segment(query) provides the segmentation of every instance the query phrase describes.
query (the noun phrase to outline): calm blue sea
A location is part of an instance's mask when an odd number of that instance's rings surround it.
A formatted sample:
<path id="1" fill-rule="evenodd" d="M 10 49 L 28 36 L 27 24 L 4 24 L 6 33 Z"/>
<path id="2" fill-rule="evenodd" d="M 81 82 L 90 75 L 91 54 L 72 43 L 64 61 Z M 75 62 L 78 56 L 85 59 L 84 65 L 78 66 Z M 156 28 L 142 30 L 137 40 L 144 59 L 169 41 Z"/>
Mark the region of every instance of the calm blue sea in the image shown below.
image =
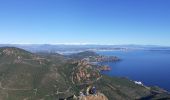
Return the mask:
<path id="1" fill-rule="evenodd" d="M 122 59 L 122 60 L 118 62 L 102 63 L 108 65 L 113 69 L 110 71 L 103 71 L 102 73 L 107 75 L 114 76 L 126 77 L 132 80 L 140 81 L 146 85 L 149 86 L 158 86 L 166 90 L 170 91 L 170 51 L 157 51 L 138 50 L 134 51 L 102 51 L 98 52 L 99 54 L 111 56 L 117 56 Z"/>

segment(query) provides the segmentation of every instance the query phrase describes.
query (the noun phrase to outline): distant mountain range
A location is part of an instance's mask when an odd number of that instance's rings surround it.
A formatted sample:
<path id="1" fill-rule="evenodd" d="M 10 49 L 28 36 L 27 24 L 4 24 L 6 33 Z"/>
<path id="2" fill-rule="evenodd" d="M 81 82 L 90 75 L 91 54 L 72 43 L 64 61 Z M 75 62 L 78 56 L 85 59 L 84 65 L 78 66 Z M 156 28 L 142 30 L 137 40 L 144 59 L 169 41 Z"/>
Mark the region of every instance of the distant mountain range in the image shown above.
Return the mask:
<path id="1" fill-rule="evenodd" d="M 49 44 L 0 44 L 0 47 L 15 47 L 19 48 L 24 49 L 31 52 L 47 52 L 60 53 L 64 54 L 80 52 L 85 51 L 94 51 L 109 50 L 107 51 L 112 50 L 124 50 L 122 51 L 130 50 L 134 50 L 138 49 L 145 50 L 170 50 L 170 47 L 166 46 L 150 45 L 102 45 L 88 44 L 80 45 L 76 45 L 72 44 L 74 45 L 68 44 L 70 45 L 60 44 L 53 45 Z"/>

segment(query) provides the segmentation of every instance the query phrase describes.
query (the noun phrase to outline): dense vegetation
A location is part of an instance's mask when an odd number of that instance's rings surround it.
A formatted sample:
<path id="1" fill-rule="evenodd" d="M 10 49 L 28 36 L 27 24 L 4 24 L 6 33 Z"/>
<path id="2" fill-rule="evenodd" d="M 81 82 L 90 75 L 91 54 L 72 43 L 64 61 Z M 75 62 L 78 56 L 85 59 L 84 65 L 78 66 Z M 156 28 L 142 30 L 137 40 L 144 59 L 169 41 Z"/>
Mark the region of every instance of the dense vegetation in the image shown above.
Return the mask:
<path id="1" fill-rule="evenodd" d="M 102 75 L 97 75 L 100 74 L 93 66 L 88 66 L 81 64 L 78 62 L 73 63 L 71 59 L 81 59 L 90 56 L 97 56 L 97 54 L 93 52 L 84 52 L 77 54 L 72 55 L 68 57 L 59 54 L 41 53 L 34 54 L 21 49 L 10 47 L 2 47 L 0 50 L 0 100 L 57 100 L 61 98 L 66 98 L 74 95 L 78 96 L 80 91 L 81 91 L 89 85 L 93 85 L 96 86 L 98 92 L 102 93 L 110 100 L 131 100 L 135 99 L 168 98 L 169 94 L 165 91 L 157 87 L 152 87 L 152 88 L 135 84 L 134 82 L 127 79 L 126 78 L 110 77 Z M 76 75 L 80 75 L 82 72 L 86 74 L 79 79 L 83 80 L 77 80 Z M 88 82 L 85 84 L 80 84 L 85 82 L 87 78 Z"/>

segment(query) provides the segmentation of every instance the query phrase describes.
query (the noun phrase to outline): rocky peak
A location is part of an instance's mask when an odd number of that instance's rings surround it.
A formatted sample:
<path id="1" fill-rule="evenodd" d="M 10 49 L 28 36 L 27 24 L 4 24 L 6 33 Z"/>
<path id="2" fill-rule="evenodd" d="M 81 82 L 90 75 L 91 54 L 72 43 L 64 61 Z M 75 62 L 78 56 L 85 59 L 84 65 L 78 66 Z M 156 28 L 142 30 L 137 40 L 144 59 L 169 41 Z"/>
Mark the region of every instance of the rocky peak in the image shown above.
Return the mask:
<path id="1" fill-rule="evenodd" d="M 77 97 L 80 98 L 77 100 L 108 100 L 108 99 L 105 95 L 101 93 L 97 93 L 96 95 L 91 95 L 85 96 L 81 96 Z"/>

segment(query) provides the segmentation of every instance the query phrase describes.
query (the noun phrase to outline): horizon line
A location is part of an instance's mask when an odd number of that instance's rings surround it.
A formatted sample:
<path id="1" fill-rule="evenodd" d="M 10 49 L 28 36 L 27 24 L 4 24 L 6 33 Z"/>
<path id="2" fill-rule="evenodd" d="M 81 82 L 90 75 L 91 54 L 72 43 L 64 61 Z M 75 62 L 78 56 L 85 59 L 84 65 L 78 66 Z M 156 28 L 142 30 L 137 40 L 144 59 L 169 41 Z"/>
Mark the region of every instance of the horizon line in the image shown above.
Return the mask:
<path id="1" fill-rule="evenodd" d="M 133 46 L 137 46 L 135 45 L 142 46 L 159 46 L 170 47 L 169 45 L 165 45 L 153 44 L 107 44 L 93 43 L 0 43 L 0 45 L 78 45 L 76 46 L 81 45 L 99 45 L 103 46 L 101 45 L 115 46 L 121 46 L 125 45 L 126 46 L 131 46 L 129 45 Z"/>

